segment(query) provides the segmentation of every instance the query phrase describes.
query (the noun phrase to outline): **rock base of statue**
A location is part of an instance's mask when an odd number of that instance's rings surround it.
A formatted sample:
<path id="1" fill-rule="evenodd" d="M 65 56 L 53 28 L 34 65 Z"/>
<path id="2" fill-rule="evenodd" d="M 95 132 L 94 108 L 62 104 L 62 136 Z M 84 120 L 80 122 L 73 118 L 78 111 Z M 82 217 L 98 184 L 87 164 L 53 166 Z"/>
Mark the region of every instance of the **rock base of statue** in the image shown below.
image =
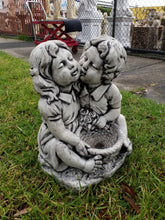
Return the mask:
<path id="1" fill-rule="evenodd" d="M 89 156 L 91 158 L 97 155 L 101 155 L 102 157 L 103 164 L 102 168 L 95 168 L 92 173 L 87 173 L 75 168 L 68 167 L 64 171 L 60 172 L 55 171 L 51 166 L 42 156 L 43 155 L 39 154 L 39 160 L 41 164 L 43 170 L 47 173 L 55 177 L 55 178 L 60 184 L 65 186 L 66 188 L 76 190 L 76 191 L 83 190 L 89 187 L 90 185 L 97 184 L 104 179 L 111 177 L 121 166 L 124 162 L 126 156 L 130 154 L 132 150 L 132 145 L 130 141 L 127 147 L 124 143 L 124 137 L 120 129 L 117 124 L 113 123 L 103 129 L 84 129 L 80 132 L 81 139 L 91 146 L 91 150 Z"/>

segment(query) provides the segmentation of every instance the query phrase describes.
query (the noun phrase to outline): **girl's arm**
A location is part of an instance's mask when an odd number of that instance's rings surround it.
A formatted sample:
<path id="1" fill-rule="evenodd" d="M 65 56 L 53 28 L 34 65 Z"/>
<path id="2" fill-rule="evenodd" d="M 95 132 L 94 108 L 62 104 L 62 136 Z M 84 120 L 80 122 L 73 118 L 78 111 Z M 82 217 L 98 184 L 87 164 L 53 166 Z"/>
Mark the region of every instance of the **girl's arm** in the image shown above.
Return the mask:
<path id="1" fill-rule="evenodd" d="M 74 146 L 79 154 L 83 156 L 88 155 L 88 153 L 86 147 L 88 147 L 76 134 L 72 132 L 68 129 L 66 129 L 64 124 L 62 120 L 60 118 L 59 120 L 55 122 L 53 121 L 49 121 L 48 119 L 47 123 L 49 131 L 59 140 L 71 145 L 72 146 Z"/>
<path id="2" fill-rule="evenodd" d="M 67 129 L 66 128 L 61 117 L 59 108 L 52 104 L 53 105 L 48 105 L 45 98 L 41 98 L 39 101 L 38 107 L 41 114 L 48 127 L 48 130 L 59 140 L 64 142 L 65 143 L 75 147 L 78 153 L 83 156 L 88 155 L 88 153 L 86 147 L 88 147 L 76 134 Z"/>
<path id="3" fill-rule="evenodd" d="M 49 121 L 48 119 L 47 123 L 49 131 L 58 139 L 73 146 L 79 145 L 78 144 L 80 140 L 80 138 L 75 134 L 68 129 L 66 129 L 62 120 L 60 118 L 59 120 L 55 122 L 53 121 Z"/>

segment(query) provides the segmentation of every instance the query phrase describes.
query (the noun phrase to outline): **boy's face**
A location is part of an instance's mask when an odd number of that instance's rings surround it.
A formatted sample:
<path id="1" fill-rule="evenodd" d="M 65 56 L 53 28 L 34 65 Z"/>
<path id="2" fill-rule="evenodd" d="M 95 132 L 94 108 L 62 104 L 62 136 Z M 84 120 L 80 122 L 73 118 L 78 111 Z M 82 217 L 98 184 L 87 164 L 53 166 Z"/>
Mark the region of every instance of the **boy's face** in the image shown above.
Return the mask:
<path id="1" fill-rule="evenodd" d="M 74 82 L 78 79 L 80 75 L 79 66 L 78 62 L 74 59 L 73 58 L 72 54 L 67 50 L 63 48 L 60 48 L 56 58 L 53 59 L 52 66 L 52 75 L 53 79 L 58 85 L 63 86 L 67 86 Z"/>
<path id="2" fill-rule="evenodd" d="M 101 84 L 101 80 L 103 68 L 103 61 L 99 56 L 99 54 L 96 48 L 92 46 L 84 52 L 81 57 L 79 62 L 81 67 L 81 71 L 80 76 L 81 81 L 88 85 L 89 86 L 97 86 Z"/>

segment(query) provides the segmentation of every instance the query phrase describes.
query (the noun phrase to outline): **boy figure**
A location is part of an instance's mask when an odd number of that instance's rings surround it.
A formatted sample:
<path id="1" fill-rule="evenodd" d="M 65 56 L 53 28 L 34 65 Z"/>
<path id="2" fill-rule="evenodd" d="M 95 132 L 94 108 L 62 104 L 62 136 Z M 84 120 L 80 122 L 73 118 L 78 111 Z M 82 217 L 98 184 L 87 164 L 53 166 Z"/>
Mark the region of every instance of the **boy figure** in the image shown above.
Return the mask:
<path id="1" fill-rule="evenodd" d="M 125 50 L 121 44 L 115 39 L 111 37 L 107 36 L 103 36 L 92 40 L 85 45 L 84 51 L 80 59 L 81 71 L 80 77 L 81 81 L 85 84 L 81 92 L 80 99 L 81 108 L 82 107 L 93 110 L 99 117 L 95 125 L 100 128 L 104 128 L 110 122 L 115 121 L 119 126 L 125 137 L 124 144 L 127 148 L 130 153 L 132 150 L 132 145 L 130 141 L 127 136 L 127 126 L 126 121 L 124 116 L 120 114 L 121 108 L 121 101 L 122 97 L 118 89 L 111 81 L 117 77 L 123 66 L 125 64 L 126 54 Z M 92 149 L 88 149 L 89 152 L 92 152 Z"/>

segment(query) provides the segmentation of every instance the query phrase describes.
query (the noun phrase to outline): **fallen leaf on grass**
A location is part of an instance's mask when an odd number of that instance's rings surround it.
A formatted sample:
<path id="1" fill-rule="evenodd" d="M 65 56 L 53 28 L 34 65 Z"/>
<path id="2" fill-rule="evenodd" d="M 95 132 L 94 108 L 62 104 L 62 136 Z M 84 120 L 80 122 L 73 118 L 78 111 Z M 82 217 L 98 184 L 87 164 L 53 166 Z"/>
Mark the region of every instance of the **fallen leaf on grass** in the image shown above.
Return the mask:
<path id="1" fill-rule="evenodd" d="M 135 91 L 131 91 L 132 94 L 142 96 L 146 95 L 148 91 L 146 90 L 148 89 L 142 89 L 144 90 Z"/>
<path id="2" fill-rule="evenodd" d="M 140 212 L 140 209 L 138 205 L 135 203 L 136 195 L 136 194 L 132 187 L 128 186 L 125 182 L 122 182 L 121 185 L 122 189 L 122 193 L 123 197 L 130 205 L 137 214 L 141 213 Z"/>
<path id="3" fill-rule="evenodd" d="M 111 216 L 110 215 L 106 213 L 108 209 L 109 206 L 106 202 L 103 206 L 105 207 L 99 211 L 98 216 L 100 219 L 109 220 L 111 219 Z"/>
<path id="4" fill-rule="evenodd" d="M 153 121 L 155 118 L 151 116 L 149 116 L 145 117 L 151 121 Z"/>
<path id="5" fill-rule="evenodd" d="M 17 212 L 18 213 L 14 214 L 14 217 L 17 217 L 21 215 L 27 214 L 29 210 L 30 212 L 31 208 L 26 208 L 22 210 Z"/>
<path id="6" fill-rule="evenodd" d="M 140 214 L 140 209 L 134 201 L 130 198 L 125 195 L 123 195 L 123 197 L 131 206 L 135 211 L 137 214 Z"/>
<path id="7" fill-rule="evenodd" d="M 127 184 L 123 182 L 121 185 L 123 194 L 126 193 L 128 193 L 134 200 L 136 195 L 132 187 L 128 186 Z"/>

